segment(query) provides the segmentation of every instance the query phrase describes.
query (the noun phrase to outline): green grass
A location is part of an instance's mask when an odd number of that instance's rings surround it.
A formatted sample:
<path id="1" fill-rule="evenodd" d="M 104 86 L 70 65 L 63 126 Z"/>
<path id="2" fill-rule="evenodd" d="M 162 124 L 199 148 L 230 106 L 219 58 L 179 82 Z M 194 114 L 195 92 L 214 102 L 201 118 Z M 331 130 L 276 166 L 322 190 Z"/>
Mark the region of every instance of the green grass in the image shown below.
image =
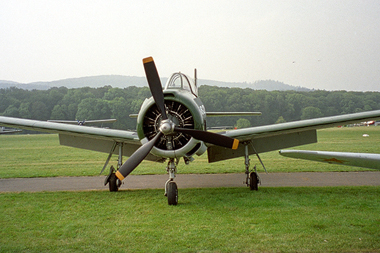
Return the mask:
<path id="1" fill-rule="evenodd" d="M 112 193 L 104 191 L 76 192 L 10 193 L 0 194 L 0 252 L 7 252 L 237 252 L 380 252 L 380 187 L 369 187 L 281 188 L 270 188 L 262 187 L 257 193 L 243 188 L 213 189 L 180 189 L 180 202 L 178 206 L 168 206 L 162 194 L 162 190 L 141 190 Z"/>
<path id="2" fill-rule="evenodd" d="M 98 175 L 107 158 L 108 154 L 62 146 L 59 145 L 58 136 L 53 134 L 44 134 L 42 135 L 0 135 L 0 178 L 29 177 L 76 176 L 89 176 Z M 359 152 L 380 153 L 380 127 L 356 127 L 354 128 L 332 128 L 318 131 L 319 143 L 295 147 L 295 149 L 302 149 L 336 151 Z M 291 172 L 314 171 L 358 171 L 369 170 L 356 167 L 340 166 L 287 158 L 280 156 L 277 151 L 260 154 L 262 159 L 269 172 Z M 244 159 L 240 158 L 208 164 L 206 153 L 200 157 L 195 156 L 195 161 L 189 165 L 185 165 L 182 160 L 178 167 L 178 173 L 232 173 L 244 171 Z M 145 161 L 132 173 L 137 174 L 166 174 L 166 164 Z M 251 155 L 251 165 L 258 165 L 259 172 L 263 170 L 256 157 Z M 117 156 L 113 156 L 110 164 L 117 165 Z M 365 133 L 370 135 L 366 138 L 361 136 Z"/>
<path id="3" fill-rule="evenodd" d="M 168 206 L 162 190 L 125 190 L 115 193 L 104 191 L 19 193 L 0 193 L 0 252 L 277 252 L 380 252 L 380 187 L 327 187 L 273 188 L 261 187 L 259 191 L 250 191 L 245 188 L 197 189 L 179 189 L 179 206 Z M 60 146 L 57 135 L 0 135 L 0 178 L 98 175 L 108 154 Z M 379 153 L 380 127 L 359 128 L 335 128 L 318 131 L 319 143 L 295 148 L 301 149 Z M 364 169 L 291 159 L 280 156 L 276 151 L 260 155 L 270 172 L 327 171 L 356 171 Z M 221 173 L 244 172 L 244 162 L 242 158 L 210 164 L 204 154 L 188 166 L 180 162 L 179 173 Z M 145 174 L 165 173 L 165 164 L 143 162 L 134 173 Z M 117 164 L 115 155 L 110 163 Z M 365 133 L 370 134 L 368 138 L 361 137 Z M 258 160 L 252 156 L 252 165 Z"/>

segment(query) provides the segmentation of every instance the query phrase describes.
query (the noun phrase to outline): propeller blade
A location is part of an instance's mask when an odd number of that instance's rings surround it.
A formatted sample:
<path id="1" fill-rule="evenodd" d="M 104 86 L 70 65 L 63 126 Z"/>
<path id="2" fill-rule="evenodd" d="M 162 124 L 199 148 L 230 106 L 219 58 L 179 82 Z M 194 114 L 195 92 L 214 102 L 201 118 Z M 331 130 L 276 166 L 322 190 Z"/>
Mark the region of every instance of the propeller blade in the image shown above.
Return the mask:
<path id="1" fill-rule="evenodd" d="M 154 61 L 152 57 L 148 57 L 143 59 L 143 62 L 146 75 L 147 79 L 151 92 L 156 104 L 162 115 L 162 119 L 165 120 L 167 119 L 167 116 L 164 104 L 164 96 L 163 94 L 161 82 L 155 65 Z"/>
<path id="2" fill-rule="evenodd" d="M 220 146 L 233 149 L 237 149 L 239 144 L 239 140 L 231 138 L 227 136 L 222 135 L 210 132 L 193 129 L 180 128 L 176 127 L 174 129 L 175 132 L 179 132 L 190 135 L 196 139 L 209 143 Z"/>
<path id="3" fill-rule="evenodd" d="M 144 159 L 149 153 L 157 141 L 162 135 L 162 133 L 158 132 L 156 136 L 148 142 L 143 145 L 136 150 L 129 158 L 119 169 L 115 174 L 120 180 L 122 180 L 132 172 Z"/>

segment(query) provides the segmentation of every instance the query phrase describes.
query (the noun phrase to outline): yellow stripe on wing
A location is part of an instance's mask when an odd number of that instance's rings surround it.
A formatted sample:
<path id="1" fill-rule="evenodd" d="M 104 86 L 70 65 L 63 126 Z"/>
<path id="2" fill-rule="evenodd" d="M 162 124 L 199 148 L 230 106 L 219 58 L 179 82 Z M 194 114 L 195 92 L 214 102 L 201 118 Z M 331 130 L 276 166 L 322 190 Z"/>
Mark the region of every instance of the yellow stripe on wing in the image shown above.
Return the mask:
<path id="1" fill-rule="evenodd" d="M 239 140 L 236 139 L 235 138 L 232 146 L 232 149 L 237 149 L 239 144 Z"/>

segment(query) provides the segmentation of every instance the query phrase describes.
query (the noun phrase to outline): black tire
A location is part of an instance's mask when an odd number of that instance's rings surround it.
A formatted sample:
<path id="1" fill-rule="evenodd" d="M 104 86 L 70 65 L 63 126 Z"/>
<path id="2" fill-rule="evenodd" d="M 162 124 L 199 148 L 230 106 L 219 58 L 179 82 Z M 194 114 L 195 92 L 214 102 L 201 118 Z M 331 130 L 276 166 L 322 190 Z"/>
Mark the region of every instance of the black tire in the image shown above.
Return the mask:
<path id="1" fill-rule="evenodd" d="M 177 205 L 178 203 L 178 191 L 177 184 L 174 182 L 170 182 L 168 183 L 167 192 L 168 204 L 171 205 Z"/>
<path id="2" fill-rule="evenodd" d="M 250 178 L 250 189 L 252 190 L 256 190 L 256 191 L 258 190 L 258 186 L 259 182 L 257 174 L 255 172 L 251 172 L 249 176 Z"/>
<path id="3" fill-rule="evenodd" d="M 109 178 L 108 185 L 109 183 L 109 191 L 112 192 L 117 192 L 118 190 L 117 182 L 117 178 L 115 174 L 116 173 L 111 173 L 110 177 Z"/>

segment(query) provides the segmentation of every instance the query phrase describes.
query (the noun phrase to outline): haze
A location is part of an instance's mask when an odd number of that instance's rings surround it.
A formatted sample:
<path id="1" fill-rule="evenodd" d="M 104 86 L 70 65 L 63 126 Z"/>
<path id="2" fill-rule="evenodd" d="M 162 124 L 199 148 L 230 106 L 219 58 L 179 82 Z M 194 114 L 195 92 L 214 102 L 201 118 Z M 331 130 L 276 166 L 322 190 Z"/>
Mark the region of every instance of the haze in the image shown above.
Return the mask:
<path id="1" fill-rule="evenodd" d="M 380 52 L 379 48 L 380 34 L 380 1 L 330 1 L 142 1 L 69 1 L 10 1 L 2 0 L 0 4 L 0 80 L 23 82 L 50 81 L 67 78 L 110 74 L 136 76 L 144 76 L 142 57 L 154 56 L 160 76 L 167 77 L 176 70 L 192 75 L 194 67 L 198 69 L 198 76 L 203 79 L 231 82 L 252 82 L 270 79 L 296 86 L 318 89 L 335 90 L 380 91 Z"/>

